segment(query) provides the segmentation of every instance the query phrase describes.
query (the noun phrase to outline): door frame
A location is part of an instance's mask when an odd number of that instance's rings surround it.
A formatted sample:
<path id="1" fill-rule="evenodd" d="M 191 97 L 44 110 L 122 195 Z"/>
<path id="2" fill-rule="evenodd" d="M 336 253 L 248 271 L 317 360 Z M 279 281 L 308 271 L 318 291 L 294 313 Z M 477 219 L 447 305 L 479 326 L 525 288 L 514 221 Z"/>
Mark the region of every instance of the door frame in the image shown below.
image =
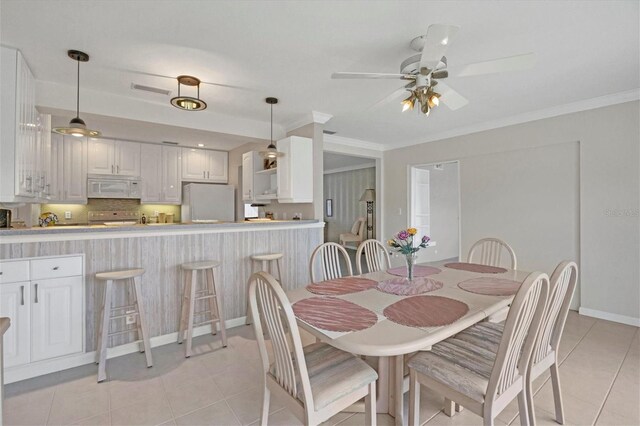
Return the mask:
<path id="1" fill-rule="evenodd" d="M 457 163 L 458 206 L 458 259 L 461 260 L 461 235 L 462 231 L 461 226 L 461 217 L 462 213 L 461 206 L 461 168 L 460 159 L 454 160 L 440 161 L 428 163 L 412 164 L 407 165 L 407 218 L 407 222 L 411 221 L 413 197 L 412 178 L 412 168 L 419 168 L 441 164 L 446 164 Z"/>

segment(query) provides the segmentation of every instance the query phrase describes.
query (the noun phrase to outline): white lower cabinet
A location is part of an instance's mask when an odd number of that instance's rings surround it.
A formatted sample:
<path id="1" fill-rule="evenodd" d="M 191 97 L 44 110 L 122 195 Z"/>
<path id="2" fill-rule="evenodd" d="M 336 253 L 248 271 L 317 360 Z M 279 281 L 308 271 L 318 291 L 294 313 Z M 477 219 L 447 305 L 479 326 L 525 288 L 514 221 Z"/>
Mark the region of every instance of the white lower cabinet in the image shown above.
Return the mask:
<path id="1" fill-rule="evenodd" d="M 41 280 L 31 283 L 31 361 L 38 361 L 82 351 L 82 276 L 69 277 Z"/>
<path id="2" fill-rule="evenodd" d="M 84 321 L 83 256 L 78 256 L 53 257 L 25 259 L 0 262 L 0 268 L 3 278 L 0 282 L 0 316 L 10 317 L 11 326 L 5 335 L 3 350 L 5 367 L 11 367 L 82 352 L 84 339 Z M 26 263 L 30 264 L 30 268 L 22 267 Z"/>
<path id="3" fill-rule="evenodd" d="M 16 365 L 27 364 L 30 360 L 30 316 L 29 301 L 30 283 L 30 281 L 0 284 L 0 316 L 11 318 L 11 325 L 4 336 L 3 346 L 4 358 L 4 367 L 10 367 Z"/>

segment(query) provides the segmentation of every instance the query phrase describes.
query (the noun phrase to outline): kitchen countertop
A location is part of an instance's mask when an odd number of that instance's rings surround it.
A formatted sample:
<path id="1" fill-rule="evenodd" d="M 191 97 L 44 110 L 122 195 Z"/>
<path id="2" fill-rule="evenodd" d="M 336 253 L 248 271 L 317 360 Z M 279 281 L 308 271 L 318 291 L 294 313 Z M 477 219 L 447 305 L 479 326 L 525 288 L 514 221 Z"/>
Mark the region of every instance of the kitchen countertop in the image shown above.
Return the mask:
<path id="1" fill-rule="evenodd" d="M 282 229 L 289 229 L 313 227 L 324 227 L 324 222 L 309 219 L 307 220 L 285 220 L 229 222 L 207 223 L 188 223 L 132 225 L 115 226 L 99 225 L 82 225 L 21 228 L 0 230 L 0 244 L 46 240 L 63 240 L 115 238 L 119 238 L 189 234 L 227 232 L 263 231 L 275 228 Z"/>

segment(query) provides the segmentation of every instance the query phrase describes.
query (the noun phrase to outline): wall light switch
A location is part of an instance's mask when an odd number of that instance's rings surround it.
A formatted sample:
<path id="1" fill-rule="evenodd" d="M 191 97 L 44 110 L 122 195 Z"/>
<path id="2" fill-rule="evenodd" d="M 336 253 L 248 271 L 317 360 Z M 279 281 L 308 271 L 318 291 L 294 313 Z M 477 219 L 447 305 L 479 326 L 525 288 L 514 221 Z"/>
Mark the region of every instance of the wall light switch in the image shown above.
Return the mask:
<path id="1" fill-rule="evenodd" d="M 65 211 L 64 214 L 64 218 L 67 219 L 71 219 L 72 217 L 72 212 L 70 211 Z"/>

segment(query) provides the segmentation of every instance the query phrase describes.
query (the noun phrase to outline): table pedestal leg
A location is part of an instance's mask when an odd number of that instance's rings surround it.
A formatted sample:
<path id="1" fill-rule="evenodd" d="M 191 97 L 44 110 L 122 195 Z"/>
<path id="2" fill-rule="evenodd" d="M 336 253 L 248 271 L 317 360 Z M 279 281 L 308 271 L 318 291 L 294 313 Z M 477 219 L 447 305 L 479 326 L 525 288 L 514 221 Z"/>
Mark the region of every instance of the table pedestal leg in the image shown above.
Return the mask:
<path id="1" fill-rule="evenodd" d="M 404 358 L 403 354 L 398 356 L 390 357 L 391 362 L 390 363 L 389 398 L 389 414 L 395 418 L 395 424 L 402 426 L 404 421 L 403 405 L 404 395 Z"/>

